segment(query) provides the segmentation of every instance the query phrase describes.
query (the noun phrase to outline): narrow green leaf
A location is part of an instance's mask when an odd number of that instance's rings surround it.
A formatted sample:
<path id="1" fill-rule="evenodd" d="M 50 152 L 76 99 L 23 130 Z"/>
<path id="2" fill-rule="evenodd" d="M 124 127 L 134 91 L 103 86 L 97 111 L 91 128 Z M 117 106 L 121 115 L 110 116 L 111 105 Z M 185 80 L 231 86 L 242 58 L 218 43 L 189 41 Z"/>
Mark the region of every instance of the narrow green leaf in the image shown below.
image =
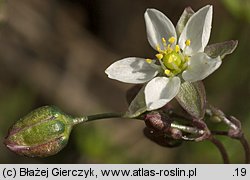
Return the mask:
<path id="1" fill-rule="evenodd" d="M 236 48 L 238 44 L 238 41 L 236 40 L 229 40 L 231 41 L 227 41 L 219 43 L 212 44 L 207 46 L 204 51 L 207 55 L 213 58 L 215 58 L 219 56 L 220 56 L 222 60 L 226 55 L 231 54 Z"/>
<path id="2" fill-rule="evenodd" d="M 186 7 L 188 8 L 185 8 L 180 18 L 177 23 L 176 30 L 179 37 L 184 28 L 186 24 L 189 19 L 194 13 L 194 12 L 191 7 Z"/>
<path id="3" fill-rule="evenodd" d="M 202 119 L 204 116 L 205 111 L 206 95 L 204 86 L 201 80 L 197 82 L 192 82 L 194 83 L 186 82 L 182 83 L 180 90 L 176 97 L 177 100 L 182 107 L 193 117 L 197 119 Z"/>
<path id="4" fill-rule="evenodd" d="M 145 87 L 143 87 L 138 93 L 130 104 L 130 105 L 127 112 L 125 113 L 124 117 L 132 118 L 137 117 L 143 113 L 147 110 L 145 99 L 145 96 L 144 91 Z"/>

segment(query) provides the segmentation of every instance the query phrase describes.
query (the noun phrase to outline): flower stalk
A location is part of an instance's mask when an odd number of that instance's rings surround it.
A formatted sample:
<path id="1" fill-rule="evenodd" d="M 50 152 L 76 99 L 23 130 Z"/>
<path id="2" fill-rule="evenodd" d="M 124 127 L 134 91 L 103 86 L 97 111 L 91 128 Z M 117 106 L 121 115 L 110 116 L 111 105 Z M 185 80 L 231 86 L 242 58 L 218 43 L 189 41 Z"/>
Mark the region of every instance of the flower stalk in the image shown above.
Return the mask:
<path id="1" fill-rule="evenodd" d="M 239 140 L 243 147 L 245 154 L 245 162 L 246 164 L 250 164 L 250 146 L 248 142 L 244 136 L 243 134 L 239 139 Z"/>
<path id="2" fill-rule="evenodd" d="M 220 152 L 221 155 L 223 159 L 224 164 L 228 164 L 230 163 L 228 154 L 224 146 L 221 142 L 222 141 L 220 141 L 214 137 L 211 137 L 210 141 L 217 147 Z"/>
<path id="3" fill-rule="evenodd" d="M 84 123 L 92 121 L 100 120 L 104 119 L 119 118 L 123 118 L 123 114 L 125 113 L 103 113 L 101 114 L 97 114 L 85 116 L 73 118 L 74 125 L 81 124 L 79 123 Z"/>

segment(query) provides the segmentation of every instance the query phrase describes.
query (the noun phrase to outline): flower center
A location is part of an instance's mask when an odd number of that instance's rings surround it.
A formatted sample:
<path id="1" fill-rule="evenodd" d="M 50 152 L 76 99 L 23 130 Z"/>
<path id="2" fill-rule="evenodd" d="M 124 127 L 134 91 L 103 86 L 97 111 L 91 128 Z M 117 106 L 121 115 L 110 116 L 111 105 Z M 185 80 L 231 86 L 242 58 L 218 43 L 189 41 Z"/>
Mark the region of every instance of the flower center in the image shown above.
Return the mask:
<path id="1" fill-rule="evenodd" d="M 156 56 L 159 61 L 161 66 L 164 71 L 165 75 L 172 77 L 177 75 L 182 72 L 187 68 L 187 64 L 190 58 L 189 56 L 185 55 L 185 47 L 182 51 L 179 46 L 180 45 L 174 45 L 174 44 L 176 40 L 174 37 L 172 37 L 168 39 L 168 44 L 164 38 L 162 38 L 162 42 L 164 47 L 164 49 L 161 49 L 159 45 L 156 47 L 158 52 L 159 52 Z M 190 46 L 191 41 L 189 40 L 187 40 L 185 44 L 186 44 L 186 48 L 188 46 Z"/>
<path id="2" fill-rule="evenodd" d="M 171 70 L 176 70 L 180 68 L 178 67 L 180 67 L 182 63 L 182 59 L 181 55 L 174 51 L 173 52 L 166 54 L 164 54 L 162 59 L 163 63 L 165 66 L 167 68 Z"/>
<path id="3" fill-rule="evenodd" d="M 169 77 L 172 77 L 177 75 L 181 73 L 187 68 L 189 59 L 191 57 L 185 54 L 185 50 L 187 46 L 190 46 L 191 42 L 189 39 L 186 40 L 184 49 L 180 49 L 179 45 L 174 45 L 175 41 L 176 41 L 175 37 L 172 37 L 168 39 L 168 44 L 165 39 L 166 38 L 162 38 L 163 47 L 165 48 L 161 49 L 159 44 L 156 48 L 158 52 L 155 56 L 159 60 L 160 66 L 155 64 L 155 60 L 150 59 L 146 59 L 146 62 L 150 64 L 154 67 L 159 68 L 159 67 L 163 69 L 164 74 Z"/>

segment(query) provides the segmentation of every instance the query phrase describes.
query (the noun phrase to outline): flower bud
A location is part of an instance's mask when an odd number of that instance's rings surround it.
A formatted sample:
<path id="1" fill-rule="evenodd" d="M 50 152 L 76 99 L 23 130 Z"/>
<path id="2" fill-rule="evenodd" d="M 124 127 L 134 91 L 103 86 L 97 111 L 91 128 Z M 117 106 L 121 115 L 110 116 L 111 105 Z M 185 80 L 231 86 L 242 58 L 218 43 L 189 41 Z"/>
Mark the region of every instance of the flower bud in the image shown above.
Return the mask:
<path id="1" fill-rule="evenodd" d="M 149 128 L 157 131 L 168 132 L 169 128 L 171 127 L 171 123 L 172 121 L 167 115 L 167 114 L 161 111 L 151 111 L 144 116 L 144 120 L 147 127 Z"/>
<path id="2" fill-rule="evenodd" d="M 27 156 L 32 157 L 45 157 L 53 155 L 57 153 L 64 148 L 68 141 L 69 136 L 73 125 L 73 118 L 67 115 L 60 110 L 56 107 L 52 106 L 45 106 L 37 109 L 31 112 L 23 118 L 18 121 L 10 128 L 7 136 L 4 143 L 10 150 L 18 154 Z"/>

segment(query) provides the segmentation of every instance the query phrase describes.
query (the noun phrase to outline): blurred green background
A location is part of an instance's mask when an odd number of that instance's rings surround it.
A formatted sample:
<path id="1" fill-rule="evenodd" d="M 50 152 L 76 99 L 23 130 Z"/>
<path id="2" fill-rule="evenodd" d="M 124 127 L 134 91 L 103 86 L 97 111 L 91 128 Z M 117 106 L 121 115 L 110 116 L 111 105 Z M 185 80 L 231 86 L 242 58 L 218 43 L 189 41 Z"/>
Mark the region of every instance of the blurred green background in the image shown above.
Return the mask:
<path id="1" fill-rule="evenodd" d="M 166 14 L 175 25 L 185 7 L 191 6 L 195 11 L 207 4 L 214 5 L 213 24 L 210 43 L 220 42 L 233 39 L 239 40 L 239 46 L 233 54 L 225 58 L 220 69 L 204 81 L 206 87 L 208 102 L 220 108 L 227 114 L 233 115 L 242 121 L 244 132 L 250 141 L 250 67 L 250 44 L 250 0 L 244 0 L 188 0 L 104 0 L 52 0 L 48 1 L 34 0 L 12 0 L 8 1 L 0 0 L 0 7 L 0 159 L 0 163 L 223 163 L 216 148 L 209 142 L 194 143 L 186 142 L 176 148 L 163 148 L 144 137 L 142 131 L 145 126 L 144 123 L 131 120 L 123 120 L 117 119 L 95 122 L 79 126 L 73 130 L 69 143 L 63 151 L 56 155 L 45 159 L 21 157 L 9 151 L 2 143 L 10 126 L 21 117 L 37 107 L 50 104 L 54 104 L 69 114 L 78 115 L 114 111 L 121 112 L 126 110 L 127 106 L 125 96 L 126 90 L 132 86 L 111 80 L 104 74 L 104 70 L 114 61 L 128 56 L 153 57 L 155 53 L 147 42 L 143 15 L 147 7 L 156 8 Z M 243 163 L 243 149 L 237 141 L 227 138 L 221 138 L 227 149 L 233 163 Z"/>

